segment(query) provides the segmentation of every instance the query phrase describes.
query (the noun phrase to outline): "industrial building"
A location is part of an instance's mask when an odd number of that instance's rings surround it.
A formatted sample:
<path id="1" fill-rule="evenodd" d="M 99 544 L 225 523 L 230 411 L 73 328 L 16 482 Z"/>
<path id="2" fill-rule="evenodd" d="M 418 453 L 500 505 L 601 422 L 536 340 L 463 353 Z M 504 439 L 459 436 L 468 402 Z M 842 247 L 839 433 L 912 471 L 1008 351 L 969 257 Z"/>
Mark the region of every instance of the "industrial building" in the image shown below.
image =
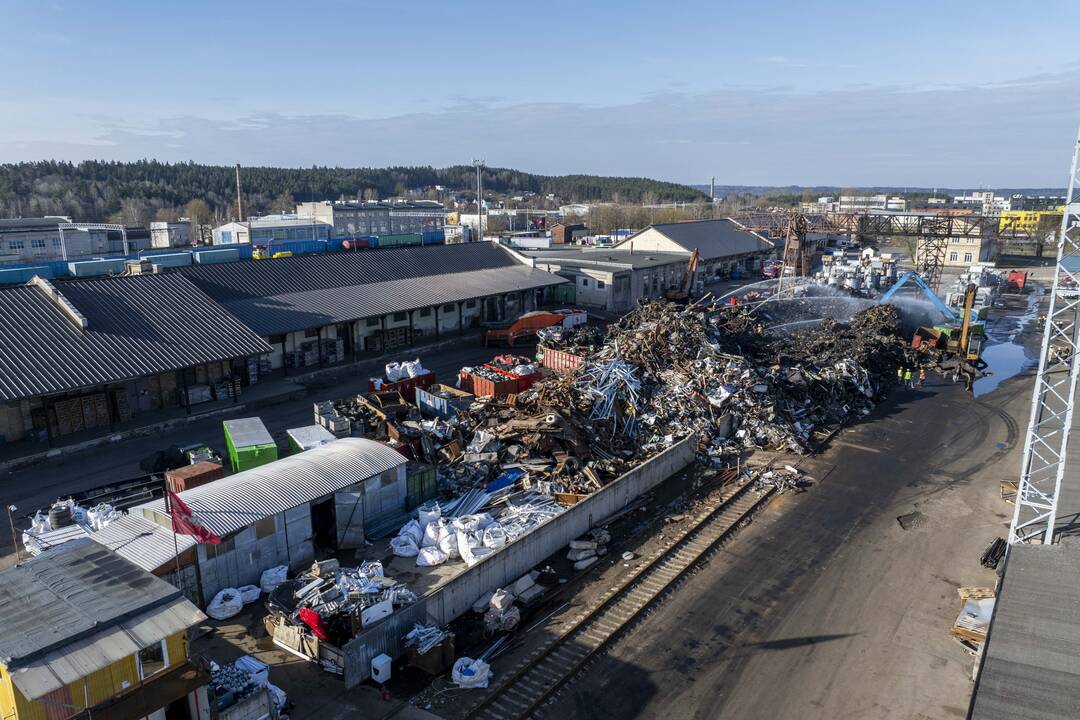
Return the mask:
<path id="1" fill-rule="evenodd" d="M 729 219 L 710 219 L 652 225 L 618 242 L 612 249 L 638 252 L 657 253 L 679 253 L 690 254 L 695 250 L 699 250 L 701 262 L 699 272 L 705 282 L 718 278 L 726 277 L 735 271 L 750 272 L 757 270 L 763 261 L 775 252 L 774 244 L 759 234 L 745 229 L 737 223 Z"/>
<path id="2" fill-rule="evenodd" d="M 212 229 L 213 245 L 252 244 L 268 245 L 294 241 L 329 241 L 331 234 L 331 225 L 311 218 L 301 218 L 294 215 L 278 214 L 249 219 L 243 222 L 231 222 Z"/>
<path id="3" fill-rule="evenodd" d="M 102 226 L 83 229 L 66 228 L 62 232 L 59 226 L 70 224 L 70 217 L 48 216 L 39 218 L 0 219 L 0 264 L 30 263 L 120 253 L 124 251 L 124 239 L 121 233 Z"/>
<path id="4" fill-rule="evenodd" d="M 468 244 L 401 247 L 365 252 L 315 254 L 267 261 L 234 263 L 186 268 L 179 271 L 272 346 L 268 369 L 289 371 L 343 362 L 455 333 L 488 321 L 499 321 L 536 308 L 545 289 L 566 282 L 562 278 L 532 267 L 530 260 L 489 242 Z"/>
<path id="5" fill-rule="evenodd" d="M 332 237 L 339 239 L 352 239 L 363 238 L 373 235 L 388 235 L 427 232 L 442 229 L 446 223 L 447 214 L 444 205 L 435 201 L 369 202 L 320 201 L 316 202 L 302 202 L 297 205 L 297 216 L 301 218 L 312 218 L 332 226 Z"/>
<path id="6" fill-rule="evenodd" d="M 44 441 L 84 431 L 104 432 L 143 411 L 183 406 L 216 396 L 235 398 L 239 383 L 249 379 L 249 360 L 271 351 L 267 344 L 182 275 L 170 274 L 111 278 L 53 284 L 39 278 L 26 285 L 0 289 L 0 437 L 10 442 L 28 437 Z"/>
<path id="7" fill-rule="evenodd" d="M 557 290 L 561 302 L 614 312 L 625 312 L 633 308 L 641 298 L 661 298 L 666 290 L 678 287 L 688 267 L 688 255 L 679 253 L 618 250 L 567 249 L 529 253 L 535 258 L 536 267 L 557 274 L 571 282 Z M 696 272 L 691 282 L 697 283 L 699 277 Z"/>
<path id="8" fill-rule="evenodd" d="M 194 239 L 191 222 L 186 220 L 175 222 L 151 222 L 149 230 L 150 236 L 150 248 L 156 248 L 188 247 L 194 245 Z"/>
<path id="9" fill-rule="evenodd" d="M 0 716 L 8 720 L 46 720 L 74 717 L 91 717 L 103 720 L 138 718 L 179 720 L 211 717 L 206 689 L 209 673 L 189 661 L 187 631 L 207 619 L 198 608 L 182 596 L 176 588 L 92 541 L 72 541 L 50 552 L 0 572 Z"/>
<path id="10" fill-rule="evenodd" d="M 272 566 L 287 565 L 293 570 L 312 564 L 317 549 L 354 549 L 364 544 L 366 526 L 384 519 L 404 514 L 406 507 L 406 461 L 403 455 L 383 444 L 363 438 L 346 438 L 179 493 L 180 498 L 192 511 L 196 521 L 222 539 L 221 544 L 198 544 L 194 551 L 201 598 L 207 603 L 220 589 L 258 583 L 261 572 Z M 170 527 L 170 518 L 161 499 L 132 509 L 131 513 L 165 528 Z"/>

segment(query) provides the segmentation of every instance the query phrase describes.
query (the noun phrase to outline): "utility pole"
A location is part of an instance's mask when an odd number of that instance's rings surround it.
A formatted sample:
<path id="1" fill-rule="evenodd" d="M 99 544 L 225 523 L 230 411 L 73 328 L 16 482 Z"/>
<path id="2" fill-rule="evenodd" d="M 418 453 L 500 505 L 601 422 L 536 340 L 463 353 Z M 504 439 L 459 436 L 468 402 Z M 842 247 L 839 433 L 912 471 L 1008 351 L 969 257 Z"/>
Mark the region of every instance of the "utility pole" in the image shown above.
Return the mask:
<path id="1" fill-rule="evenodd" d="M 238 162 L 235 169 L 236 187 L 236 194 L 238 217 L 238 222 L 243 222 L 244 218 L 242 206 L 241 195 L 240 165 Z"/>
<path id="2" fill-rule="evenodd" d="M 481 169 L 484 163 L 484 159 L 474 159 L 473 164 L 476 169 L 477 189 L 478 230 L 479 239 L 483 240 L 483 216 L 482 193 L 482 173 Z"/>

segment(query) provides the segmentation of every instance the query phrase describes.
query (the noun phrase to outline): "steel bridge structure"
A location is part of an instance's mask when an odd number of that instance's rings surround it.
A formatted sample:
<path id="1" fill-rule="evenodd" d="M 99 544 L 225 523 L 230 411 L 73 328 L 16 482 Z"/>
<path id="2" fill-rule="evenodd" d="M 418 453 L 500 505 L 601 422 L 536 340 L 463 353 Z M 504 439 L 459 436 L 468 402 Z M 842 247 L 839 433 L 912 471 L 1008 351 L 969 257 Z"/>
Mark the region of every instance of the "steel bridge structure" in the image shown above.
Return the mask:
<path id="1" fill-rule="evenodd" d="M 784 260 L 785 268 L 793 267 L 796 275 L 809 273 L 809 249 L 806 243 L 807 234 L 842 234 L 859 238 L 910 237 L 918 238 L 916 269 L 936 291 L 939 287 L 948 244 L 954 238 L 976 238 L 996 245 L 1005 238 L 1027 239 L 1029 234 L 1021 231 L 1015 222 L 994 216 L 887 212 L 856 212 L 806 213 L 798 211 L 756 211 L 733 215 L 731 219 L 750 230 L 785 240 Z"/>

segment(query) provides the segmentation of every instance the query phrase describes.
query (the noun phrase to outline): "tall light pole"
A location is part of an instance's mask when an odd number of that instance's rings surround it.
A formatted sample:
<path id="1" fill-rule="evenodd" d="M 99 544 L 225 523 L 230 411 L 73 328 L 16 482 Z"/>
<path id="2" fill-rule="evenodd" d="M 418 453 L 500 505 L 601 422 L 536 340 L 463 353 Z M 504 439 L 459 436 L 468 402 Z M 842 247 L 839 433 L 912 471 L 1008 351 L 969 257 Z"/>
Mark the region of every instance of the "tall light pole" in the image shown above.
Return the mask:
<path id="1" fill-rule="evenodd" d="M 482 194 L 482 174 L 481 169 L 484 163 L 484 159 L 474 159 L 473 164 L 476 169 L 477 191 L 478 229 L 479 240 L 483 240 L 483 217 Z"/>

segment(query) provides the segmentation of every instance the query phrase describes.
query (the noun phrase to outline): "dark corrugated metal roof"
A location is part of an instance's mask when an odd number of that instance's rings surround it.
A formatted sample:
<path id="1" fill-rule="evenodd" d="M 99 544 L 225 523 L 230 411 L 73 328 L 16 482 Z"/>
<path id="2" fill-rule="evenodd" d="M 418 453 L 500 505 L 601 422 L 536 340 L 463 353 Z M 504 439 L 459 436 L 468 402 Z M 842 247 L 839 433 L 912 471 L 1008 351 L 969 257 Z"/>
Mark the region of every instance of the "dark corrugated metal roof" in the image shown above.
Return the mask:
<path id="1" fill-rule="evenodd" d="M 272 260 L 229 263 L 184 268 L 179 271 L 190 278 L 209 295 L 220 302 L 253 297 L 268 297 L 282 294 L 343 287 L 518 265 L 514 257 L 494 244 L 485 242 L 451 245 L 413 246 L 370 251 L 310 254 Z"/>
<path id="2" fill-rule="evenodd" d="M 1080 662 L 1077 657 L 1080 641 L 1080 549 L 1076 538 L 1067 537 L 1054 546 L 1017 544 L 1010 546 L 1003 578 L 995 605 L 993 620 L 969 716 L 973 720 L 1013 720 L 1017 718 L 1037 718 L 1041 720 L 1073 720 L 1080 717 Z"/>
<path id="3" fill-rule="evenodd" d="M 714 219 L 660 224 L 650 226 L 682 247 L 688 252 L 698 249 L 702 258 L 708 260 L 755 252 L 773 251 L 774 245 L 755 233 L 743 229 L 730 219 Z M 615 247 L 627 247 L 635 238 L 631 236 Z"/>
<path id="4" fill-rule="evenodd" d="M 181 271 L 261 336 L 266 336 L 509 292 L 544 287 L 565 282 L 564 278 L 521 264 L 512 254 L 489 242 L 398 248 L 368 252 L 321 254 L 265 261 L 235 263 L 187 268 Z"/>
<path id="5" fill-rule="evenodd" d="M 43 290 L 31 285 L 0 290 L 0 400 L 5 401 L 61 392 L 179 369 L 200 364 L 271 352 L 270 346 L 180 274 L 112 278 L 56 284 L 57 289 L 89 321 L 86 330 L 80 330 Z"/>
<path id="6" fill-rule="evenodd" d="M 179 590 L 98 544 L 87 539 L 68 543 L 28 561 L 0 572 L 0 658 L 12 658 L 4 665 L 22 665 L 34 657 L 73 641 L 102 631 L 136 614 L 163 604 L 181 594 Z"/>

